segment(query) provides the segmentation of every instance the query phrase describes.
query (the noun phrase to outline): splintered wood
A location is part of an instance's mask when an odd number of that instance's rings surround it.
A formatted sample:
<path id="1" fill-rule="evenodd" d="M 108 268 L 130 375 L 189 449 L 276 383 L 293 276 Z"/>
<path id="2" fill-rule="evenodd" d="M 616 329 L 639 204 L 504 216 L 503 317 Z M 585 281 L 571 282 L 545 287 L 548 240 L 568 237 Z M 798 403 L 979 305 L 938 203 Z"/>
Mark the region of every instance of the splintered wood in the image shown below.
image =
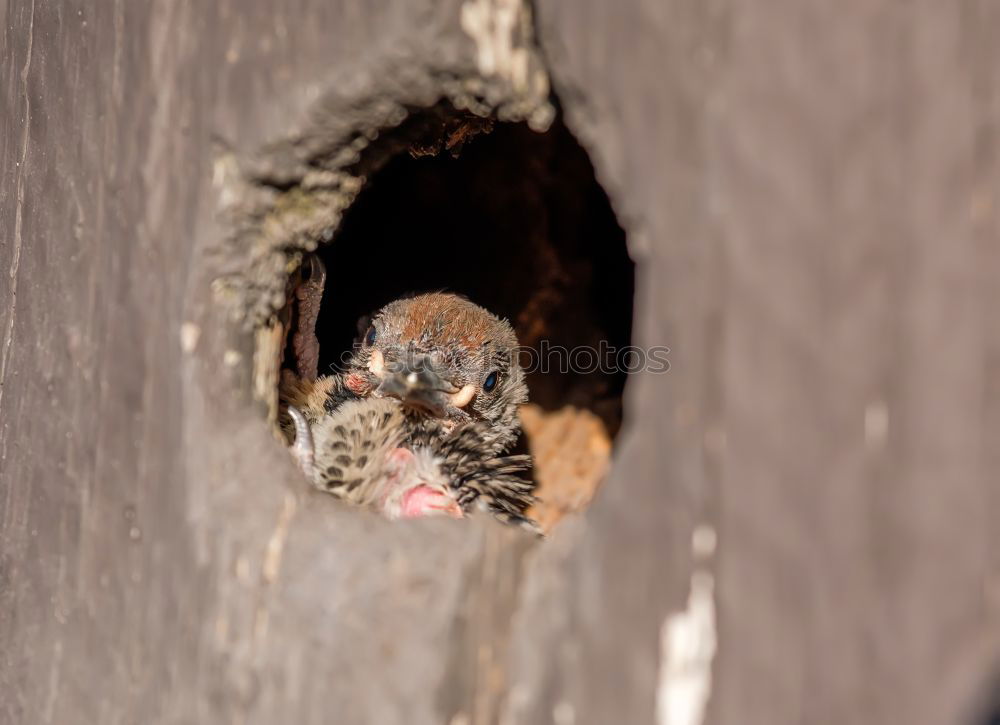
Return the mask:
<path id="1" fill-rule="evenodd" d="M 587 507 L 608 470 L 610 463 L 612 444 L 611 438 L 602 420 L 589 410 L 568 406 L 549 412 L 534 404 L 525 404 L 520 411 L 523 428 L 534 463 L 534 473 L 538 486 L 536 494 L 540 500 L 529 512 L 547 534 L 564 515 L 581 511 Z"/>

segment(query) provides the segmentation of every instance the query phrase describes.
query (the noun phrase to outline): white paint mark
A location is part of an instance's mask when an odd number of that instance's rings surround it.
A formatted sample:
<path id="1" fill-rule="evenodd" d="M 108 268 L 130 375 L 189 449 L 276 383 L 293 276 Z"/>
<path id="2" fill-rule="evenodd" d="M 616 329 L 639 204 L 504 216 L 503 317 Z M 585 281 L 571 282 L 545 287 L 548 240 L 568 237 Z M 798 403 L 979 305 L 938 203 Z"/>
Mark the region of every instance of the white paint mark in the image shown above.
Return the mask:
<path id="1" fill-rule="evenodd" d="M 529 127 L 539 131 L 547 129 L 554 116 L 554 109 L 546 100 L 550 93 L 549 79 L 544 69 L 534 56 L 534 25 L 529 2 L 525 0 L 466 0 L 461 7 L 460 21 L 463 29 L 473 40 L 476 46 L 476 58 L 479 71 L 485 78 L 497 77 L 507 82 L 516 94 L 532 97 L 540 105 L 527 119 Z"/>
<path id="2" fill-rule="evenodd" d="M 288 533 L 291 520 L 295 513 L 297 507 L 295 497 L 289 493 L 285 493 L 284 503 L 275 528 L 267 544 L 262 570 L 262 575 L 267 584 L 271 584 L 276 579 L 279 572 L 285 543 Z"/>
<path id="3" fill-rule="evenodd" d="M 707 524 L 703 524 L 696 527 L 692 535 L 692 551 L 697 558 L 706 559 L 710 557 L 714 554 L 717 543 L 717 536 L 713 527 Z"/>
<path id="4" fill-rule="evenodd" d="M 564 701 L 560 701 L 553 707 L 553 720 L 556 725 L 574 725 L 575 721 L 575 708 L 568 702 Z"/>
<path id="5" fill-rule="evenodd" d="M 477 47 L 477 62 L 480 72 L 485 76 L 499 75 L 508 79 L 516 89 L 523 89 L 527 86 L 528 49 L 514 46 L 514 32 L 520 21 L 520 14 L 527 11 L 522 0 L 471 0 L 463 4 L 461 11 L 461 23 L 463 30 L 473 38 Z"/>
<path id="6" fill-rule="evenodd" d="M 224 364 L 229 367 L 235 367 L 241 363 L 242 355 L 238 351 L 230 349 L 225 351 L 223 358 Z"/>
<path id="7" fill-rule="evenodd" d="M 708 571 L 698 570 L 693 572 L 687 610 L 667 616 L 661 629 L 661 658 L 659 682 L 657 693 L 657 725 L 701 725 L 711 690 L 711 668 L 717 645 L 716 633 L 713 577 Z"/>
<path id="8" fill-rule="evenodd" d="M 222 153 L 213 160 L 212 181 L 213 187 L 219 191 L 219 204 L 222 209 L 230 209 L 238 203 L 241 197 L 240 193 L 241 179 L 238 163 L 234 153 Z M 217 295 L 219 291 L 216 287 Z"/>
<path id="9" fill-rule="evenodd" d="M 883 448 L 887 440 L 889 429 L 889 411 L 885 401 L 874 401 L 866 407 L 864 415 L 864 431 L 866 443 L 872 448 Z"/>
<path id="10" fill-rule="evenodd" d="M 180 342 L 183 353 L 191 353 L 196 349 L 201 333 L 200 327 L 196 324 L 192 322 L 183 322 L 180 328 Z"/>

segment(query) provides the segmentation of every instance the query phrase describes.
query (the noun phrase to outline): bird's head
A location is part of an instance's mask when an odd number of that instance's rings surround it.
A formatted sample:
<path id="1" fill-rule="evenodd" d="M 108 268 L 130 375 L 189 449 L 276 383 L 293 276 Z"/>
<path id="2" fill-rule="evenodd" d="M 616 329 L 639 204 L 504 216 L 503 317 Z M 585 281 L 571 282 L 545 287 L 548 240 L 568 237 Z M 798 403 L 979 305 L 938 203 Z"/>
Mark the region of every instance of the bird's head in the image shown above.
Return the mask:
<path id="1" fill-rule="evenodd" d="M 453 294 L 433 293 L 396 300 L 376 313 L 365 331 L 349 365 L 348 386 L 358 394 L 398 398 L 409 411 L 452 424 L 479 419 L 489 423 L 496 436 L 496 448 L 511 444 L 519 431 L 517 407 L 527 399 L 527 388 L 517 358 L 517 339 L 510 324 L 464 298 Z"/>

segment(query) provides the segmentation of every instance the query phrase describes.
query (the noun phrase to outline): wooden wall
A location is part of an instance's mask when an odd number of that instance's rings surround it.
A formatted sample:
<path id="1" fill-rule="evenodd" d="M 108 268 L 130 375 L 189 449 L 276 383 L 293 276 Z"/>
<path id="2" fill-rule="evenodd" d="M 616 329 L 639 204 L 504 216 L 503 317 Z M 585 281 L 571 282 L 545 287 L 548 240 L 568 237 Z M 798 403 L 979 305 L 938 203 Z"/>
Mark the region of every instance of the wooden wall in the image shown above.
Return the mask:
<path id="1" fill-rule="evenodd" d="M 310 493 L 266 428 L 251 392 L 253 342 L 212 299 L 213 254 L 227 231 L 218 214 L 220 148 L 245 155 L 303 125 L 313 104 L 331 89 L 390 83 L 366 71 L 398 56 L 424 58 L 436 69 L 483 67 L 483 50 L 533 47 L 523 28 L 511 46 L 502 21 L 517 5 L 509 0 L 323 0 L 128 2 L 5 0 L 0 8 L 0 717 L 4 723 L 664 723 L 968 723 L 1000 666 L 1000 250 L 997 206 L 1000 103 L 1000 8 L 987 0 L 847 3 L 708 0 L 537 0 L 534 17 L 538 43 L 569 125 L 589 150 L 638 262 L 634 341 L 671 347 L 671 373 L 633 376 L 613 472 L 593 507 L 542 545 L 486 524 L 393 526 Z M 704 645 L 688 660 L 670 655 L 684 632 Z M 494 35 L 469 34 L 475 12 L 493 20 Z"/>

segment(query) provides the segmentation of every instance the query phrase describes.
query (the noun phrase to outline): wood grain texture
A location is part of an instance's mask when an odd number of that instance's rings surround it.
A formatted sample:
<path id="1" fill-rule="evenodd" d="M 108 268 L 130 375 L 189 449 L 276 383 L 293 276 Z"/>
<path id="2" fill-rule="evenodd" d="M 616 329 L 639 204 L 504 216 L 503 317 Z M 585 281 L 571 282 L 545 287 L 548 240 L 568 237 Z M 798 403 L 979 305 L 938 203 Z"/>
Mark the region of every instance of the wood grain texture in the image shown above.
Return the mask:
<path id="1" fill-rule="evenodd" d="M 980 690 L 994 682 L 998 636 L 997 551 L 998 476 L 996 292 L 999 278 L 996 205 L 997 49 L 985 39 L 1000 27 L 992 4 L 879 3 L 851 6 L 790 2 L 760 4 L 661 2 L 580 5 L 540 2 L 544 43 L 573 129 L 590 142 L 597 165 L 627 226 L 641 268 L 638 329 L 645 342 L 670 344 L 672 368 L 667 380 L 633 379 L 630 432 L 612 477 L 588 516 L 588 529 L 558 597 L 573 604 L 557 617 L 577 653 L 567 681 L 540 695 L 536 720 L 566 691 L 577 722 L 649 721 L 654 689 L 647 662 L 663 616 L 684 606 L 662 585 L 650 592 L 639 571 L 674 582 L 684 574 L 661 529 L 678 519 L 678 498 L 691 502 L 689 515 L 714 527 L 719 543 L 713 566 L 719 639 L 707 722 L 967 722 Z"/>
<path id="2" fill-rule="evenodd" d="M 671 347 L 669 374 L 634 376 L 611 475 L 586 516 L 567 519 L 544 546 L 485 523 L 391 525 L 307 492 L 251 397 L 252 337 L 233 328 L 211 298 L 212 250 L 224 236 L 212 180 L 218 144 L 245 154 L 289 133 L 331 83 L 367 83 L 362 69 L 401 50 L 469 64 L 477 50 L 462 27 L 460 1 L 52 2 L 6 0 L 0 10 L 0 722 L 654 723 L 663 619 L 685 607 L 693 564 L 691 532 L 707 524 L 719 535 L 713 559 L 718 641 L 706 723 L 960 722 L 1000 665 L 1000 484 L 1000 225 L 997 220 L 1000 14 L 990 2 L 737 3 L 726 0 L 538 0 L 536 24 L 568 124 L 589 149 L 639 262 L 634 341 Z"/>
<path id="3" fill-rule="evenodd" d="M 211 302 L 212 255 L 225 232 L 216 221 L 217 198 L 211 183 L 218 142 L 246 153 L 304 123 L 307 109 L 337 70 L 342 78 L 375 54 L 393 53 L 401 42 L 471 56 L 474 44 L 459 28 L 457 3 L 123 3 L 3 4 L 2 231 L 4 362 L 0 470 L 3 485 L 0 722 L 25 722 L 441 722 L 449 668 L 464 672 L 476 654 L 476 630 L 465 639 L 454 635 L 461 596 L 476 580 L 485 542 L 510 535 L 489 527 L 450 527 L 437 522 L 403 528 L 345 512 L 323 497 L 309 495 L 251 400 L 252 338 L 229 327 L 223 311 Z"/>

